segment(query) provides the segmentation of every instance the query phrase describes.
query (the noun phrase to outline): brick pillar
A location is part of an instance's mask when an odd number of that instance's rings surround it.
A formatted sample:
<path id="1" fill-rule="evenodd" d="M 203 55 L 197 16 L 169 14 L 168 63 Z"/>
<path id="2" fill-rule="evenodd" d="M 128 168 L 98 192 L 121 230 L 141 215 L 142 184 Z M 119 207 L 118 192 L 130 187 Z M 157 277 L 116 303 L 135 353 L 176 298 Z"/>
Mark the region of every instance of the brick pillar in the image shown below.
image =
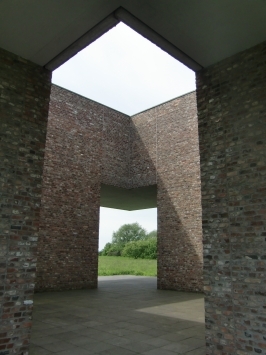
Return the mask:
<path id="1" fill-rule="evenodd" d="M 38 258 L 36 287 L 37 291 L 80 289 L 97 287 L 98 267 L 98 242 L 101 174 L 103 106 L 74 93 L 53 85 L 51 93 L 44 171 L 40 232 L 38 247 Z"/>
<path id="2" fill-rule="evenodd" d="M 199 163 L 198 129 L 195 91 L 137 114 L 132 117 L 131 148 L 131 170 L 133 186 L 150 185 L 157 184 L 158 232 L 158 289 L 164 289 L 195 291 L 202 291 L 202 241 L 201 218 L 200 174 Z"/>
<path id="3" fill-rule="evenodd" d="M 204 278 L 206 297 L 206 322 L 207 354 L 233 354 L 246 355 L 266 352 L 265 324 L 266 274 L 266 210 L 265 206 L 266 196 L 266 146 L 266 42 L 203 70 L 197 74 L 197 92 L 201 164 L 204 254 Z"/>
<path id="4" fill-rule="evenodd" d="M 195 93 L 193 92 L 157 107 L 157 184 L 158 190 L 157 194 L 158 220 L 158 288 L 189 291 L 202 291 L 202 245 L 201 212 L 200 181 L 198 140 L 197 117 Z"/>
<path id="5" fill-rule="evenodd" d="M 0 232 L 0 267 L 1 281 L 0 296 L 1 304 L 0 354 L 27 354 L 31 325 L 32 303 L 36 265 L 36 249 L 38 237 L 42 176 L 50 87 L 51 74 L 45 69 L 5 51 L 0 48 L 0 181 L 1 185 L 0 198 L 1 202 L 0 209 L 1 213 Z"/>

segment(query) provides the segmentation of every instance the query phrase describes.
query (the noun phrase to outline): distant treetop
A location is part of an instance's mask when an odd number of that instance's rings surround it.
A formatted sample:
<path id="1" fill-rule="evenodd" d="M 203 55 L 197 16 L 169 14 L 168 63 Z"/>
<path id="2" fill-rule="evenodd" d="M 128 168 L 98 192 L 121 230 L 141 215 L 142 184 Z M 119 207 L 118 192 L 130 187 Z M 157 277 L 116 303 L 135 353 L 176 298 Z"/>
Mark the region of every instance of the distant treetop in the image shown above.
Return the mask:
<path id="1" fill-rule="evenodd" d="M 141 227 L 138 223 L 135 223 L 131 224 L 126 224 L 122 226 L 115 232 L 113 232 L 112 241 L 112 243 L 125 245 L 126 243 L 140 240 L 144 240 L 147 239 L 147 233 L 145 229 Z"/>

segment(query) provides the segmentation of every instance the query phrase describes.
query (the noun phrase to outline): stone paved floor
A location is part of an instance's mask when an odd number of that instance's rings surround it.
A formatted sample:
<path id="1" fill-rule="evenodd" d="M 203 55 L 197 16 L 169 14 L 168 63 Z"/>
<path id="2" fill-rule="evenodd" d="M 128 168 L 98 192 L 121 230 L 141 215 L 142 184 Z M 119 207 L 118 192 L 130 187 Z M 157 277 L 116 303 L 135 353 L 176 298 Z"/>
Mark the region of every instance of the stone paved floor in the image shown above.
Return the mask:
<path id="1" fill-rule="evenodd" d="M 99 277 L 99 289 L 36 294 L 34 300 L 33 326 L 30 350 L 30 355 L 45 355 L 49 354 L 66 355 L 87 355 L 91 354 L 110 355 L 133 355 L 137 354 L 154 355 L 170 355 L 174 354 L 205 355 L 204 338 L 204 327 L 203 294 L 184 293 L 172 291 L 161 291 L 156 289 L 156 277 L 116 276 L 112 277 Z"/>

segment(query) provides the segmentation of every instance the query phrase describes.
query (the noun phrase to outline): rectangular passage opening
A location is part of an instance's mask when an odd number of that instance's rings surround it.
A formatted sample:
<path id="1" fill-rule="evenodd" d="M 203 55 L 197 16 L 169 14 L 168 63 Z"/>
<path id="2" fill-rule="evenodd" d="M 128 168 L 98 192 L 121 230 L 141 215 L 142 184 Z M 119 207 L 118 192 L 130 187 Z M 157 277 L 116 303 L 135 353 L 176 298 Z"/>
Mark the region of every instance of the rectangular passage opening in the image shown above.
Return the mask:
<path id="1" fill-rule="evenodd" d="M 157 276 L 157 208 L 134 211 L 127 211 L 101 207 L 100 212 L 99 253 L 98 276 L 123 275 Z"/>

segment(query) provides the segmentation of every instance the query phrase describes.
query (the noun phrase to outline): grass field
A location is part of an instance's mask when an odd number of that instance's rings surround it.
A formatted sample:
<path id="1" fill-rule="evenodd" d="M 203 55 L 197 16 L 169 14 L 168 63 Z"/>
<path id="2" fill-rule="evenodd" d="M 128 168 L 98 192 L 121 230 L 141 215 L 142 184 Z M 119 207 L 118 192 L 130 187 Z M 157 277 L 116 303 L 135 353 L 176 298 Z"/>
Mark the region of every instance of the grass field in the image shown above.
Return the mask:
<path id="1" fill-rule="evenodd" d="M 98 274 L 99 276 L 122 275 L 128 275 L 151 276 L 157 276 L 157 260 L 140 259 L 136 259 L 124 257 L 108 256 L 99 256 L 99 263 Z"/>

